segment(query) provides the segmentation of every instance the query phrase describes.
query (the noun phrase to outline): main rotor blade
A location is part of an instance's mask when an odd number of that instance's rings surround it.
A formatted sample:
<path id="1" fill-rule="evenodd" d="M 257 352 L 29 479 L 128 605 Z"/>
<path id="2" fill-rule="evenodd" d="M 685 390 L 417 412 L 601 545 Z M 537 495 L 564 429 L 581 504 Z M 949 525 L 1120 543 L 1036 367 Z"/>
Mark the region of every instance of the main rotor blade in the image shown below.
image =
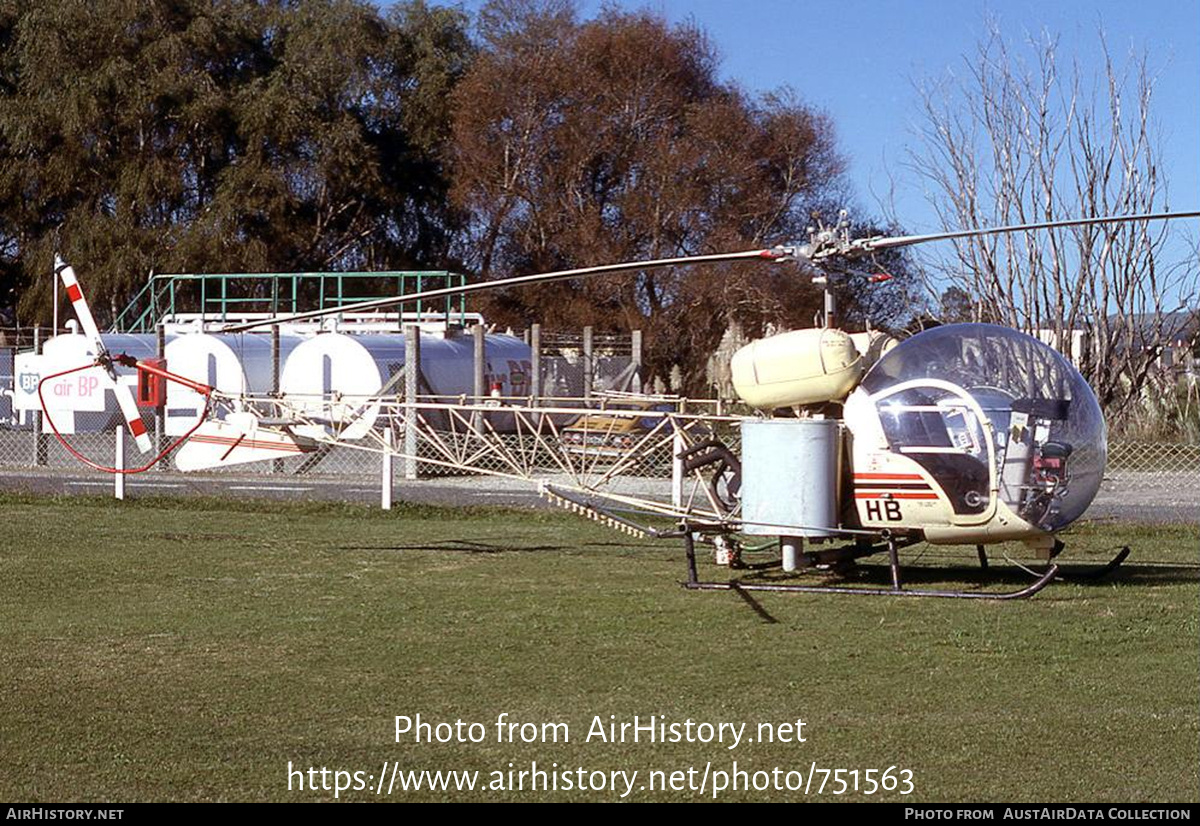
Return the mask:
<path id="1" fill-rule="evenodd" d="M 1200 211 L 1145 214 L 1128 216 L 1113 216 L 1064 220 L 948 232 L 924 235 L 885 237 L 864 240 L 859 243 L 865 251 L 871 251 L 909 246 L 934 241 L 983 236 L 1014 232 L 1039 230 L 1107 223 L 1119 223 L 1200 217 Z"/>
<path id="2" fill-rule="evenodd" d="M 221 332 L 241 332 L 274 324 L 302 321 L 338 314 L 376 310 L 414 302 L 495 289 L 627 271 L 750 259 L 819 261 L 836 257 L 853 258 L 878 250 L 895 248 L 942 240 L 1094 224 L 1200 217 L 1200 211 L 1084 218 L 921 235 L 857 239 L 845 244 L 788 246 L 740 252 L 627 262 L 514 277 L 454 287 L 441 288 L 381 299 L 351 303 L 337 307 L 224 326 Z"/>
<path id="3" fill-rule="evenodd" d="M 143 421 L 131 388 L 127 385 L 116 381 L 114 385 L 114 394 L 124 418 L 137 446 L 142 453 L 150 452 L 152 446 L 152 440 Z"/>
<path id="4" fill-rule="evenodd" d="M 454 287 L 440 288 L 382 299 L 351 303 L 336 307 L 221 327 L 222 332 L 241 332 L 268 325 L 307 320 L 335 314 L 376 310 L 413 302 L 494 289 L 540 283 L 633 270 L 650 269 L 682 265 L 713 263 L 754 258 L 772 260 L 782 257 L 777 251 L 764 249 L 733 253 L 693 256 L 611 264 L 514 277 Z"/>
<path id="5" fill-rule="evenodd" d="M 102 341 L 100 331 L 95 321 L 88 304 L 83 294 L 73 269 L 60 256 L 56 255 L 55 260 L 55 274 L 62 279 L 65 290 L 83 330 L 84 334 L 90 341 L 97 356 L 104 356 L 107 352 Z"/>
<path id="6" fill-rule="evenodd" d="M 131 389 L 120 382 L 110 361 L 99 330 L 73 269 L 56 255 L 55 272 L 61 278 L 73 308 L 86 336 L 90 341 L 96 356 L 101 361 L 113 383 L 114 396 L 135 442 L 142 453 L 148 452 L 153 447 Z"/>

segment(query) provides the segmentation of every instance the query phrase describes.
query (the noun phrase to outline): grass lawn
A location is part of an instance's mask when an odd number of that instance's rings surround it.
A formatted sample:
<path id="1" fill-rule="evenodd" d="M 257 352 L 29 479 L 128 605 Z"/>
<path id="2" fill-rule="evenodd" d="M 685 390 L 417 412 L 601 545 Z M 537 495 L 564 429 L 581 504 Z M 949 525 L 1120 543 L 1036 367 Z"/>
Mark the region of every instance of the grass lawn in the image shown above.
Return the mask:
<path id="1" fill-rule="evenodd" d="M 779 783 L 813 778 L 807 800 L 833 800 L 834 776 L 817 798 L 824 769 L 857 770 L 861 800 L 868 770 L 911 771 L 912 794 L 878 791 L 869 800 L 1013 802 L 1200 801 L 1200 537 L 1195 526 L 1086 525 L 1069 535 L 1066 560 L 1099 564 L 1128 542 L 1134 553 L 1119 574 L 1101 583 L 1054 585 L 1028 601 L 1004 602 L 761 594 L 752 606 L 734 593 L 691 593 L 677 586 L 685 571 L 680 543 L 635 540 L 563 513 L 401 507 L 388 514 L 367 507 L 157 500 L 49 499 L 6 496 L 0 567 L 0 799 L 25 801 L 332 800 L 334 791 L 289 790 L 289 767 L 360 774 L 341 800 L 619 800 L 627 780 L 606 773 L 638 771 L 626 800 L 711 798 L 720 772 L 780 770 Z M 413 770 L 478 771 L 478 786 L 535 763 L 557 780 L 560 790 L 446 791 L 375 792 L 380 775 Z M 593 722 L 632 722 L 635 714 L 698 735 L 697 723 L 745 725 L 740 743 L 672 742 L 607 742 L 587 736 Z M 980 580 L 974 550 L 918 547 L 903 552 L 919 569 L 913 585 L 974 587 Z M 419 715 L 425 723 L 481 723 L 483 743 L 396 741 L 394 717 Z M 497 717 L 513 723 L 565 723 L 570 741 L 497 743 Z M 991 586 L 1007 591 L 1028 580 L 996 552 Z M 724 790 L 722 800 L 804 800 L 803 792 Z M 800 718 L 805 742 L 760 742 L 759 723 L 792 740 Z M 605 772 L 604 791 L 564 790 L 581 768 L 589 786 Z M 864 581 L 887 581 L 881 558 Z"/>

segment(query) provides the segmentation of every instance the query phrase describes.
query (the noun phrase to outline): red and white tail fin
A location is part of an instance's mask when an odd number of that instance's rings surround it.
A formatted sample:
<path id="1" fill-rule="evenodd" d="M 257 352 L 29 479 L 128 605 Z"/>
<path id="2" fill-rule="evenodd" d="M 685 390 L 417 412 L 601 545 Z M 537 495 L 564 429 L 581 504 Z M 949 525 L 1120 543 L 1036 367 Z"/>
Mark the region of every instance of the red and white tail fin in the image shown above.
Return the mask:
<path id="1" fill-rule="evenodd" d="M 176 466 L 183 471 L 205 470 L 272 459 L 288 458 L 311 452 L 317 448 L 317 442 L 279 430 L 259 427 L 253 413 L 230 414 L 223 420 L 211 420 L 203 423 L 178 451 L 175 458 Z"/>
<path id="2" fill-rule="evenodd" d="M 56 255 L 55 272 L 62 280 L 68 297 L 86 335 L 91 343 L 99 363 L 104 367 L 113 383 L 113 392 L 128 427 L 139 449 L 145 454 L 151 449 L 152 443 L 130 387 L 117 381 L 116 374 L 101 338 L 100 332 L 72 268 Z"/>

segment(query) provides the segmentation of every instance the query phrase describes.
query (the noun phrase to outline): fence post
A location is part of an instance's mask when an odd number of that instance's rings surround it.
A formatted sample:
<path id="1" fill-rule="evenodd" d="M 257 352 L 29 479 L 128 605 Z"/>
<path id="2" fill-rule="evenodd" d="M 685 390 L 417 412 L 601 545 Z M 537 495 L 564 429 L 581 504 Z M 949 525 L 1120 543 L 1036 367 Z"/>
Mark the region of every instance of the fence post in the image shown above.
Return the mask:
<path id="1" fill-rule="evenodd" d="M 404 478 L 409 481 L 418 479 L 417 451 L 418 446 L 417 419 L 418 415 L 417 400 L 419 393 L 420 355 L 420 327 L 414 323 L 405 326 L 405 383 Z"/>
<path id="2" fill-rule="evenodd" d="M 683 436 L 683 431 L 677 422 L 672 421 L 674 434 L 672 442 L 672 504 L 676 507 L 682 507 L 684 500 L 683 490 L 684 486 L 684 472 L 681 454 L 686 447 Z M 681 402 L 679 406 L 679 414 L 685 413 L 685 403 Z"/>
<path id="3" fill-rule="evenodd" d="M 584 326 L 583 335 L 583 396 L 585 400 L 591 400 L 594 373 L 593 356 L 593 326 Z"/>
<path id="4" fill-rule="evenodd" d="M 125 468 L 125 425 L 118 423 L 114 429 L 115 441 L 114 469 L 122 472 Z M 121 472 L 113 473 L 114 479 L 114 495 L 117 500 L 125 500 L 125 474 Z"/>
<path id="5" fill-rule="evenodd" d="M 472 404 L 479 405 L 483 403 L 484 397 L 488 395 L 489 388 L 485 387 L 485 330 L 482 325 L 477 324 L 472 327 L 473 349 L 473 388 L 472 393 L 474 397 Z M 482 418 L 480 413 L 474 412 L 470 419 L 472 428 L 479 430 L 482 426 Z"/>
<path id="6" fill-rule="evenodd" d="M 154 441 L 157 450 L 162 450 L 165 446 L 165 401 L 166 393 L 169 392 L 168 382 L 162 379 L 164 390 L 162 397 L 164 401 L 154 407 Z M 160 321 L 156 330 L 156 355 L 160 362 L 165 358 L 165 329 Z M 157 463 L 155 470 L 160 471 L 166 470 L 168 466 L 166 456 Z"/>
<path id="7" fill-rule="evenodd" d="M 279 398 L 279 324 L 271 324 L 271 398 Z M 283 473 L 283 459 L 271 459 L 271 473 Z M 280 414 L 272 405 L 271 412 L 272 417 Z"/>
<path id="8" fill-rule="evenodd" d="M 33 464 L 37 466 L 46 465 L 46 444 L 43 435 L 43 414 L 41 410 L 35 410 L 33 414 Z M 39 356 L 42 352 L 42 345 L 39 325 L 34 327 L 34 352 Z"/>
<path id="9" fill-rule="evenodd" d="M 476 404 L 480 403 L 483 397 L 487 394 L 488 388 L 485 387 L 485 331 L 483 326 L 477 324 L 472 327 L 473 347 L 473 393 Z"/>
<path id="10" fill-rule="evenodd" d="M 683 501 L 683 483 L 684 477 L 682 460 L 679 455 L 685 447 L 681 431 L 676 429 L 672 442 L 672 504 L 676 507 L 682 507 Z"/>
<path id="11" fill-rule="evenodd" d="M 631 364 L 632 368 L 631 385 L 630 389 L 637 394 L 643 391 L 642 375 L 643 343 L 642 332 L 640 329 L 631 331 Z"/>
<path id="12" fill-rule="evenodd" d="M 541 324 L 534 323 L 530 329 L 531 365 L 530 402 L 531 406 L 536 406 L 542 394 L 541 351 Z"/>

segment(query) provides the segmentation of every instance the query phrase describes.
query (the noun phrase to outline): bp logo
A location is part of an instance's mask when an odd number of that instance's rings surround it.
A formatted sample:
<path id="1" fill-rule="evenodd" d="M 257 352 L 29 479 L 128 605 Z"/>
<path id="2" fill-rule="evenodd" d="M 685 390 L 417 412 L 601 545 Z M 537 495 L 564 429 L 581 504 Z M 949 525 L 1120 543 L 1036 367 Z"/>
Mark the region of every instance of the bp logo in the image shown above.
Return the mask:
<path id="1" fill-rule="evenodd" d="M 19 384 L 22 391 L 29 394 L 36 393 L 40 378 L 40 374 L 32 372 L 23 372 L 19 374 Z"/>

